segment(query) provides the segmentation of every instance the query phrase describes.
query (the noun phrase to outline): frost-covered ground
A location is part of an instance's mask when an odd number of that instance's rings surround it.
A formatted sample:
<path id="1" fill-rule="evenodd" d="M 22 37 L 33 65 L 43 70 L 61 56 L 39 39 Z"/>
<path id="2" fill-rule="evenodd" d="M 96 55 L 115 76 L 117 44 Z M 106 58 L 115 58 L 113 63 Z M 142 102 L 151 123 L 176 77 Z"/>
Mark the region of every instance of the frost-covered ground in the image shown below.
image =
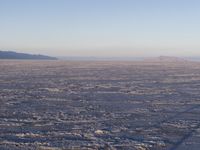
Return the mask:
<path id="1" fill-rule="evenodd" d="M 59 149 L 103 149 L 158 150 L 194 150 L 198 150 L 200 146 L 200 63 L 179 62 L 175 63 L 165 62 L 98 62 L 36 61 L 6 61 L 0 61 L 0 149 Z"/>

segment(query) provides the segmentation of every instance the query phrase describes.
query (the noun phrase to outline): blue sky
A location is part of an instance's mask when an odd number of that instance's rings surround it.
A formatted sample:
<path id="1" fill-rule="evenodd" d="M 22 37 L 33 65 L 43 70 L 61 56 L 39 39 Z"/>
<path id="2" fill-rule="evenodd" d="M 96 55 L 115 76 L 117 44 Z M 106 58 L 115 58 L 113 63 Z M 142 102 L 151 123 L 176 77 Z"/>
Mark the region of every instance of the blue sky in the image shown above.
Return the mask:
<path id="1" fill-rule="evenodd" d="M 158 55 L 189 56 L 200 56 L 200 8 L 200 0 L 0 0 L 0 50 L 15 50 L 19 52 L 36 53 L 46 54 L 54 56 L 78 56 L 123 57 L 160 56 Z"/>

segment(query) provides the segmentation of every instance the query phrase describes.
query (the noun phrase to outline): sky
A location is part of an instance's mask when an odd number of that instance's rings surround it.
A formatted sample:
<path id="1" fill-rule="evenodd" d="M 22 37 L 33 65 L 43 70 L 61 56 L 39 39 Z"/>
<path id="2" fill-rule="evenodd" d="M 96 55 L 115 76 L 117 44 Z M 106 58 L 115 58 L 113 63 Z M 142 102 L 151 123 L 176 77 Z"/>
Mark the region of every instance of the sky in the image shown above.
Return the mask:
<path id="1" fill-rule="evenodd" d="M 84 56 L 88 57 L 92 56 L 99 57 L 142 57 L 166 55 L 169 56 L 200 56 L 200 0 L 0 0 L 0 50 L 9 50 L 28 53 L 39 54 L 44 54 L 52 56 Z"/>

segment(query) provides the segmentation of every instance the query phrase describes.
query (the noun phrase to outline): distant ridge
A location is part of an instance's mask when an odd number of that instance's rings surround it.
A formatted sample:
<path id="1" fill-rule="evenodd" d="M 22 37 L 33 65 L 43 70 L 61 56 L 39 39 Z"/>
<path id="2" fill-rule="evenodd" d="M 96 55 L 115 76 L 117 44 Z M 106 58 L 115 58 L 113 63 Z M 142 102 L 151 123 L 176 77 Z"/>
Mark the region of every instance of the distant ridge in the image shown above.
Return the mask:
<path id="1" fill-rule="evenodd" d="M 51 57 L 43 55 L 36 55 L 23 53 L 19 53 L 12 51 L 0 51 L 0 59 L 22 59 L 37 60 L 57 60 L 57 58 L 53 57 Z"/>
<path id="2" fill-rule="evenodd" d="M 157 62 L 187 62 L 189 61 L 183 58 L 178 57 L 166 56 L 158 56 L 160 57 L 149 58 L 144 60 L 144 61 Z"/>

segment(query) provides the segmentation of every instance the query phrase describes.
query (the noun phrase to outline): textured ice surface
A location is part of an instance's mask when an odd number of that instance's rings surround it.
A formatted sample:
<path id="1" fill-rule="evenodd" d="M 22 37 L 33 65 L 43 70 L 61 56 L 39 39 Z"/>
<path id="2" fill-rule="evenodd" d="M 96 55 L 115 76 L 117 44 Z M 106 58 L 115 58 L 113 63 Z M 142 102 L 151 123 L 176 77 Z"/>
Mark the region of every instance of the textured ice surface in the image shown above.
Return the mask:
<path id="1" fill-rule="evenodd" d="M 175 63 L 165 62 L 158 63 L 152 62 L 147 63 L 143 62 L 72 62 L 50 61 L 6 61 L 0 61 L 0 149 L 106 149 L 131 149 L 174 150 L 199 149 L 200 143 L 200 80 L 200 63 L 179 62 Z"/>

